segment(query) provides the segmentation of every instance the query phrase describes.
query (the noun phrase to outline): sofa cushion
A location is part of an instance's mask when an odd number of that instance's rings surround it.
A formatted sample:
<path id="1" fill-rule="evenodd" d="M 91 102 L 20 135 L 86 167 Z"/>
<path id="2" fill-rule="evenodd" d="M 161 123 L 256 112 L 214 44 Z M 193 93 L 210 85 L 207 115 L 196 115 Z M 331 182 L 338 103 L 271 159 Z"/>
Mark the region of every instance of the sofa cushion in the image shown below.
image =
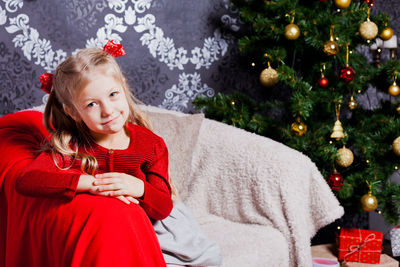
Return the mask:
<path id="1" fill-rule="evenodd" d="M 213 215 L 209 215 L 198 219 L 201 226 L 209 238 L 217 242 L 220 246 L 223 260 L 222 267 L 241 267 L 246 266 L 250 267 L 269 266 L 275 266 L 284 267 L 289 266 L 289 251 L 287 242 L 281 232 L 270 226 L 264 226 L 252 224 L 245 224 L 233 222 Z"/>

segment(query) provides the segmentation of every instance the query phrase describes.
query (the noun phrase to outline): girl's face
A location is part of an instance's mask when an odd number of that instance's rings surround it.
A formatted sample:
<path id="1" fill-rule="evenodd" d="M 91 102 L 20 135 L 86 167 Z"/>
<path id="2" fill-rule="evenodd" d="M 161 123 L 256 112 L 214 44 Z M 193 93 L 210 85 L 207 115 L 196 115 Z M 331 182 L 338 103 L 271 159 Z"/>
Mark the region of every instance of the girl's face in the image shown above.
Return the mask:
<path id="1" fill-rule="evenodd" d="M 75 120 L 79 119 L 83 121 L 89 129 L 96 141 L 106 138 L 112 135 L 124 134 L 124 126 L 129 116 L 130 109 L 124 89 L 121 83 L 108 71 L 106 67 L 100 67 L 98 70 L 92 71 L 88 74 L 90 78 L 89 81 L 83 89 L 79 92 L 75 98 L 75 109 L 78 114 L 72 116 Z M 66 111 L 71 115 L 71 112 Z"/>

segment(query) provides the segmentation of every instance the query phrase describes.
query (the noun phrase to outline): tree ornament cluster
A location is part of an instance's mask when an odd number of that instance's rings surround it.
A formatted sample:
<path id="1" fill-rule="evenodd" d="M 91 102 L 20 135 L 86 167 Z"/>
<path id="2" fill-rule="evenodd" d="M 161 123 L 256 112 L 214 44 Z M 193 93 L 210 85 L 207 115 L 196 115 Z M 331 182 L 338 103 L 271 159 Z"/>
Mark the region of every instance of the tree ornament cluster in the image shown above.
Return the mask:
<path id="1" fill-rule="evenodd" d="M 366 47 L 379 35 L 382 41 L 393 41 L 394 32 L 388 23 L 392 20 L 380 11 L 369 14 L 371 8 L 374 4 L 374 0 L 361 0 L 357 1 L 343 0 L 296 1 L 265 1 L 261 8 L 250 1 L 230 0 L 241 11 L 241 15 L 253 30 L 239 41 L 240 50 L 253 62 L 261 62 L 262 53 L 269 52 L 268 65 L 259 72 L 260 83 L 268 89 L 268 96 L 261 101 L 254 100 L 246 95 L 233 98 L 241 103 L 240 107 L 229 104 L 232 97 L 220 99 L 220 95 L 211 98 L 208 105 L 199 106 L 209 117 L 234 124 L 238 127 L 272 138 L 309 156 L 324 176 L 338 198 L 345 208 L 362 208 L 367 211 L 376 210 L 378 202 L 385 219 L 390 224 L 399 224 L 400 219 L 399 212 L 393 207 L 400 207 L 400 199 L 391 197 L 399 194 L 399 185 L 387 182 L 399 163 L 400 149 L 400 88 L 397 84 L 397 70 L 400 70 L 400 61 L 382 56 L 379 66 L 373 64 L 360 47 Z M 362 185 L 366 180 L 379 185 L 370 190 L 364 190 Z M 292 114 L 297 114 L 296 120 L 290 120 Z M 374 42 L 370 47 L 374 46 L 382 47 Z M 340 105 L 345 105 L 341 114 Z M 376 92 L 378 97 L 370 96 Z M 372 87 L 377 90 L 366 90 Z"/>

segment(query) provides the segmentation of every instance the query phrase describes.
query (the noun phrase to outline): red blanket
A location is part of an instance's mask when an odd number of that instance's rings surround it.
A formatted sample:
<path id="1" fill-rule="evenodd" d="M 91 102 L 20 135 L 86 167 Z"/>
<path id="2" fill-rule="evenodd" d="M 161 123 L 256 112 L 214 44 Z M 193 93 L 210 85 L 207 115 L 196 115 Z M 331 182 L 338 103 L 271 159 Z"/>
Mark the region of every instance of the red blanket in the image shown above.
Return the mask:
<path id="1" fill-rule="evenodd" d="M 39 198 L 27 197 L 19 194 L 14 190 L 15 181 L 20 171 L 33 160 L 41 144 L 48 134 L 42 123 L 42 113 L 35 111 L 25 111 L 0 117 L 0 267 L 7 266 L 144 266 L 166 266 L 152 225 L 147 215 L 139 205 L 133 204 L 128 205 L 116 199 L 85 194 L 78 194 L 71 202 L 61 198 Z"/>

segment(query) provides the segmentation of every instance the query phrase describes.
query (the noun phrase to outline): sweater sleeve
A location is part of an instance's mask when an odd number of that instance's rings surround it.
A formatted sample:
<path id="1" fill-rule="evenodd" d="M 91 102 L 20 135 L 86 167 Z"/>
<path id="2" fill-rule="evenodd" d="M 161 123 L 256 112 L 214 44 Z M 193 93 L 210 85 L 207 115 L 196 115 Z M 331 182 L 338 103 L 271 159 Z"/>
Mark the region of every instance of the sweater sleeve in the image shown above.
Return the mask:
<path id="1" fill-rule="evenodd" d="M 29 196 L 40 197 L 64 197 L 71 199 L 75 196 L 79 179 L 81 172 L 75 169 L 69 169 L 63 170 L 58 168 L 55 164 L 53 158 L 50 153 L 44 152 L 38 155 L 32 162 L 23 169 L 16 181 L 15 188 L 18 193 Z"/>
<path id="2" fill-rule="evenodd" d="M 171 212 L 173 205 L 171 197 L 171 190 L 169 182 L 168 167 L 168 151 L 164 141 L 160 138 L 159 142 L 156 145 L 154 151 L 155 155 L 154 159 L 150 164 L 148 168 L 145 172 L 146 176 L 146 180 L 144 183 L 144 196 L 140 200 L 142 206 L 150 218 L 157 220 L 161 220 L 167 217 Z"/>

